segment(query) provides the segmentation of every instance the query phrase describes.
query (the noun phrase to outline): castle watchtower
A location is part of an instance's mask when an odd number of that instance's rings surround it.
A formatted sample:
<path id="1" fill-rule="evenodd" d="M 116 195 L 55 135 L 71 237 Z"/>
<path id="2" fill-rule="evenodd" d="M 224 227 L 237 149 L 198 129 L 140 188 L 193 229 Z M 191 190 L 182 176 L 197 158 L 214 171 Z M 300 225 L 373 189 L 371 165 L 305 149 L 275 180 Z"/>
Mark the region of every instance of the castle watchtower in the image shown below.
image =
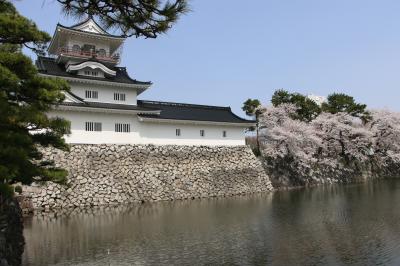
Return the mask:
<path id="1" fill-rule="evenodd" d="M 56 62 L 66 64 L 66 66 L 79 63 L 85 61 L 94 59 L 108 66 L 116 66 L 120 61 L 122 48 L 125 38 L 120 36 L 116 36 L 108 33 L 89 16 L 87 19 L 75 25 L 68 27 L 58 24 L 48 50 L 49 54 L 56 56 Z"/>
<path id="2" fill-rule="evenodd" d="M 50 57 L 39 56 L 36 63 L 40 75 L 47 77 L 64 79 L 70 84 L 70 90 L 64 92 L 65 98 L 63 102 L 58 104 L 47 114 L 52 117 L 63 117 L 71 122 L 71 135 L 65 136 L 67 143 L 98 144 L 144 144 L 177 145 L 245 145 L 244 129 L 255 125 L 254 121 L 243 119 L 233 114 L 229 107 L 223 107 L 167 102 L 138 100 L 138 96 L 145 91 L 153 84 L 149 81 L 140 81 L 130 76 L 125 67 L 119 66 L 123 44 L 126 38 L 110 34 L 98 25 L 91 16 L 83 21 L 70 27 L 57 24 L 53 37 L 48 50 Z"/>

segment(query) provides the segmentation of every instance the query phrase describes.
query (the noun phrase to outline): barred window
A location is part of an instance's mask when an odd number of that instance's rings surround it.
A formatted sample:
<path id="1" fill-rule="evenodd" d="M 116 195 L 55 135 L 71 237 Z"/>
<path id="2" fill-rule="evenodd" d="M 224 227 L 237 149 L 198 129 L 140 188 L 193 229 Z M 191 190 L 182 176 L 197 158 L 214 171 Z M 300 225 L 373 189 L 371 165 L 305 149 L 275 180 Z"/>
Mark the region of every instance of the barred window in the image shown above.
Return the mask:
<path id="1" fill-rule="evenodd" d="M 78 45 L 76 44 L 72 46 L 72 51 L 76 53 L 81 51 L 81 47 Z"/>
<path id="2" fill-rule="evenodd" d="M 126 96 L 125 93 L 114 93 L 114 100 L 119 101 L 124 101 L 126 100 Z"/>
<path id="3" fill-rule="evenodd" d="M 200 130 L 200 136 L 203 137 L 205 136 L 205 130 Z"/>
<path id="4" fill-rule="evenodd" d="M 98 122 L 85 122 L 85 131 L 102 131 L 102 123 Z"/>
<path id="5" fill-rule="evenodd" d="M 104 49 L 99 49 L 97 52 L 98 55 L 102 57 L 105 57 L 106 55 L 106 50 Z"/>
<path id="6" fill-rule="evenodd" d="M 225 139 L 227 136 L 227 132 L 225 131 L 223 131 L 222 134 Z"/>
<path id="7" fill-rule="evenodd" d="M 180 129 L 176 129 L 176 136 L 181 136 L 181 130 Z"/>
<path id="8" fill-rule="evenodd" d="M 98 99 L 98 91 L 86 90 L 85 93 L 85 98 Z"/>
<path id="9" fill-rule="evenodd" d="M 97 77 L 98 75 L 98 71 L 93 71 L 85 70 L 84 73 L 84 75 L 90 76 L 94 76 Z"/>
<path id="10" fill-rule="evenodd" d="M 129 133 L 130 131 L 130 124 L 122 123 L 115 123 L 115 132 L 125 133 Z"/>

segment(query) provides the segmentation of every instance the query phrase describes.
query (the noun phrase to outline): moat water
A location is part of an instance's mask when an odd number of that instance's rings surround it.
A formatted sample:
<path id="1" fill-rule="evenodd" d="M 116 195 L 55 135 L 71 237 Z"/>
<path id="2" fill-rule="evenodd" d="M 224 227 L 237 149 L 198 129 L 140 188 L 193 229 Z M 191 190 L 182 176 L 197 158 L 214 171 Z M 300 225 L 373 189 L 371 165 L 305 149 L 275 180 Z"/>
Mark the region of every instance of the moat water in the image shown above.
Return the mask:
<path id="1" fill-rule="evenodd" d="M 155 203 L 68 213 L 56 217 L 52 215 L 37 216 L 26 219 L 24 232 L 26 240 L 25 252 L 23 256 L 23 265 L 203 265 L 400 265 L 400 180 L 386 180 L 377 182 L 349 185 L 338 185 L 229 198 L 209 199 Z"/>

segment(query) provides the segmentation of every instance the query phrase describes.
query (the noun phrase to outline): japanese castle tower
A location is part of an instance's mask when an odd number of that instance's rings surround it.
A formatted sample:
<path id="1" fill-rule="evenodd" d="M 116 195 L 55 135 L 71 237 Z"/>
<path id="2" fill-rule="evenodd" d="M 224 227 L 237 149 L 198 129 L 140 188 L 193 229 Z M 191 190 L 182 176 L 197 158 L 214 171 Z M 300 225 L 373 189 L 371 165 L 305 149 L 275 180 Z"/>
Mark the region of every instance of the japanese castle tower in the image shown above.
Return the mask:
<path id="1" fill-rule="evenodd" d="M 120 54 L 125 38 L 109 34 L 96 23 L 90 16 L 81 23 L 68 27 L 58 24 L 48 50 L 51 57 L 39 57 L 36 63 L 41 76 L 64 78 L 69 82 L 71 89 L 66 95 L 65 101 L 54 108 L 49 115 L 63 117 L 71 122 L 71 134 L 66 137 L 67 142 L 85 144 L 154 144 L 201 145 L 245 145 L 245 140 L 244 130 L 248 127 L 254 125 L 254 121 L 246 120 L 234 115 L 229 107 L 222 107 L 141 100 L 136 98 L 151 86 L 151 82 L 139 81 L 129 76 L 125 67 L 118 66 L 120 59 Z"/>

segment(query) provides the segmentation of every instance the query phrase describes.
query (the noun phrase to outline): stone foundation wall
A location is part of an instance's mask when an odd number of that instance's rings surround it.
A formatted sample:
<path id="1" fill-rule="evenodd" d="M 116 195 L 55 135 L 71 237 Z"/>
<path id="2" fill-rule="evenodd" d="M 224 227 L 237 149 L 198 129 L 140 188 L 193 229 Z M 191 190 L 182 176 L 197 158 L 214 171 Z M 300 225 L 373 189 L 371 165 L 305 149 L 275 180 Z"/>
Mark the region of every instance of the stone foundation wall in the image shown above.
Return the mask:
<path id="1" fill-rule="evenodd" d="M 42 186 L 31 188 L 24 188 L 25 194 L 32 197 L 32 201 L 34 209 L 52 209 L 70 207 L 79 207 L 122 204 L 134 202 L 171 200 L 212 197 L 219 197 L 269 191 L 273 189 L 271 183 L 260 162 L 247 146 L 230 147 L 157 146 L 153 145 L 72 145 L 69 153 L 51 149 L 44 150 L 45 158 L 54 160 L 56 165 L 64 168 L 69 171 L 67 186 L 58 185 L 50 182 Z"/>

